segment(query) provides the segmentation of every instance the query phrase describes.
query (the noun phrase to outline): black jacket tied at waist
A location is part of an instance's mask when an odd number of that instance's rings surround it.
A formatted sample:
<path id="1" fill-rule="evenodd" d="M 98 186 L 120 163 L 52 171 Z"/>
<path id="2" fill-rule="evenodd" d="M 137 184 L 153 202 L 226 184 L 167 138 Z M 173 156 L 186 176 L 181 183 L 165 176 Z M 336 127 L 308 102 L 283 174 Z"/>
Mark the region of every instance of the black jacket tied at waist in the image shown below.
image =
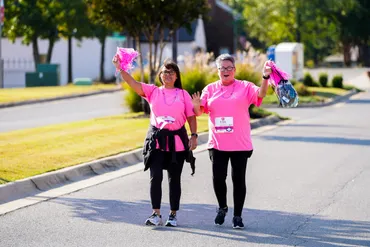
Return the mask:
<path id="1" fill-rule="evenodd" d="M 150 166 L 152 155 L 152 151 L 156 150 L 156 141 L 158 141 L 159 147 L 162 150 L 166 150 L 167 146 L 167 139 L 168 141 L 168 146 L 169 150 L 172 154 L 172 158 L 171 163 L 177 163 L 176 158 L 175 135 L 179 136 L 182 142 L 187 153 L 185 161 L 190 163 L 192 171 L 192 176 L 195 172 L 195 158 L 193 155 L 192 151 L 189 150 L 189 141 L 186 130 L 184 126 L 177 130 L 160 129 L 154 126 L 150 125 L 144 144 L 143 152 L 144 160 L 144 164 L 145 166 L 144 171 L 146 171 Z"/>

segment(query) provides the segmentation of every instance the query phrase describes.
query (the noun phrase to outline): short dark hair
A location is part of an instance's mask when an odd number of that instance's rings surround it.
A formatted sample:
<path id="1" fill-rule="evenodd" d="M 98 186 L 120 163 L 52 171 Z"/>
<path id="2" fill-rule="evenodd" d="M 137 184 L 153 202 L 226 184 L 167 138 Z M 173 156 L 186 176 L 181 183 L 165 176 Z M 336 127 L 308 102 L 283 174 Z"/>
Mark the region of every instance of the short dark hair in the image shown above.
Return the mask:
<path id="1" fill-rule="evenodd" d="M 174 87 L 177 88 L 182 89 L 182 86 L 180 72 L 178 65 L 173 61 L 169 59 L 165 60 L 163 65 L 161 66 L 160 71 L 158 75 L 159 80 L 163 86 L 163 83 L 161 79 L 160 74 L 162 73 L 162 69 L 165 67 L 167 69 L 171 69 L 175 71 L 177 79 L 176 80 L 174 84 Z"/>
<path id="2" fill-rule="evenodd" d="M 221 62 L 227 60 L 225 61 L 229 61 L 232 62 L 234 67 L 235 67 L 235 61 L 234 57 L 228 54 L 223 54 L 219 55 L 216 59 L 216 65 L 218 69 L 221 65 Z"/>

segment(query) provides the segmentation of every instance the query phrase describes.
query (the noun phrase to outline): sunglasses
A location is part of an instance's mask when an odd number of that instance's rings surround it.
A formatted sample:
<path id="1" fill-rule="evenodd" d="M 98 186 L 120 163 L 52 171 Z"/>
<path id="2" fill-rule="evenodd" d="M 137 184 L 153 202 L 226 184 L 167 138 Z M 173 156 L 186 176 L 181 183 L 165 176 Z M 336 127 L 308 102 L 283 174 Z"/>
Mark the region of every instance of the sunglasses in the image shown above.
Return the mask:
<path id="1" fill-rule="evenodd" d="M 160 73 L 163 73 L 165 75 L 170 75 L 171 76 L 176 74 L 176 72 L 172 70 L 165 70 Z"/>

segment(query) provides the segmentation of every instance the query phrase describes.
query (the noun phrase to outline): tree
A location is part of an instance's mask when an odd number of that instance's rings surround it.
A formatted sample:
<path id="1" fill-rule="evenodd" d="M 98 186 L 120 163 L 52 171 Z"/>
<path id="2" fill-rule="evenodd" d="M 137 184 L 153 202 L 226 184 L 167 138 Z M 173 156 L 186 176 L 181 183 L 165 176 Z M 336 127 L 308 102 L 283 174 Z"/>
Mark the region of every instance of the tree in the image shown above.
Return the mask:
<path id="1" fill-rule="evenodd" d="M 5 1 L 7 13 L 7 21 L 5 22 L 4 31 L 5 36 L 13 42 L 15 41 L 17 37 L 22 37 L 22 43 L 27 45 L 32 44 L 33 55 L 35 66 L 40 62 L 40 55 L 38 45 L 38 38 L 49 39 L 49 45 L 47 55 L 46 62 L 50 64 L 53 48 L 55 43 L 58 39 L 57 24 L 56 14 L 61 11 L 60 6 L 56 0 L 31 0 L 27 1 L 16 1 L 15 3 L 10 1 Z"/>
<path id="2" fill-rule="evenodd" d="M 93 37 L 92 25 L 87 15 L 87 7 L 86 3 L 82 0 L 72 0 L 74 1 L 66 0 L 61 0 L 60 5 L 63 10 L 59 12 L 57 16 L 58 26 L 58 32 L 60 36 L 68 40 L 68 82 L 72 82 L 73 78 L 72 73 L 72 38 L 79 40 L 85 37 Z"/>

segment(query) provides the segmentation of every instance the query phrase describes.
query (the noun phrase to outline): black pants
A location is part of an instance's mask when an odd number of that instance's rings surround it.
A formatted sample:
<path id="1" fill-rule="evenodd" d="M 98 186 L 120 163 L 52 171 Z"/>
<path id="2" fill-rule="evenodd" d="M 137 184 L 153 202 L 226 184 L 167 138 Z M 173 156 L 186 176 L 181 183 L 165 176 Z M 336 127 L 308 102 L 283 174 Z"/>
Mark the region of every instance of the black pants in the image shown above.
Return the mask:
<path id="1" fill-rule="evenodd" d="M 152 155 L 153 155 L 152 162 L 150 168 L 150 192 L 152 207 L 154 209 L 160 209 L 161 205 L 162 191 L 163 169 L 167 169 L 168 177 L 169 189 L 169 193 L 170 207 L 173 212 L 179 210 L 180 199 L 181 195 L 181 175 L 185 159 L 186 152 L 176 152 L 176 156 L 177 164 L 171 163 L 172 153 L 158 150 L 154 150 Z"/>
<path id="2" fill-rule="evenodd" d="M 231 165 L 233 188 L 234 210 L 234 216 L 241 216 L 243 208 L 246 195 L 246 172 L 247 162 L 248 158 L 252 155 L 253 150 L 249 151 L 222 151 L 214 149 L 210 149 L 209 152 L 210 160 L 212 161 L 213 177 L 213 185 L 214 189 L 218 202 L 220 208 L 224 208 L 227 207 L 227 188 L 226 181 L 228 169 L 228 163 L 230 158 Z"/>

